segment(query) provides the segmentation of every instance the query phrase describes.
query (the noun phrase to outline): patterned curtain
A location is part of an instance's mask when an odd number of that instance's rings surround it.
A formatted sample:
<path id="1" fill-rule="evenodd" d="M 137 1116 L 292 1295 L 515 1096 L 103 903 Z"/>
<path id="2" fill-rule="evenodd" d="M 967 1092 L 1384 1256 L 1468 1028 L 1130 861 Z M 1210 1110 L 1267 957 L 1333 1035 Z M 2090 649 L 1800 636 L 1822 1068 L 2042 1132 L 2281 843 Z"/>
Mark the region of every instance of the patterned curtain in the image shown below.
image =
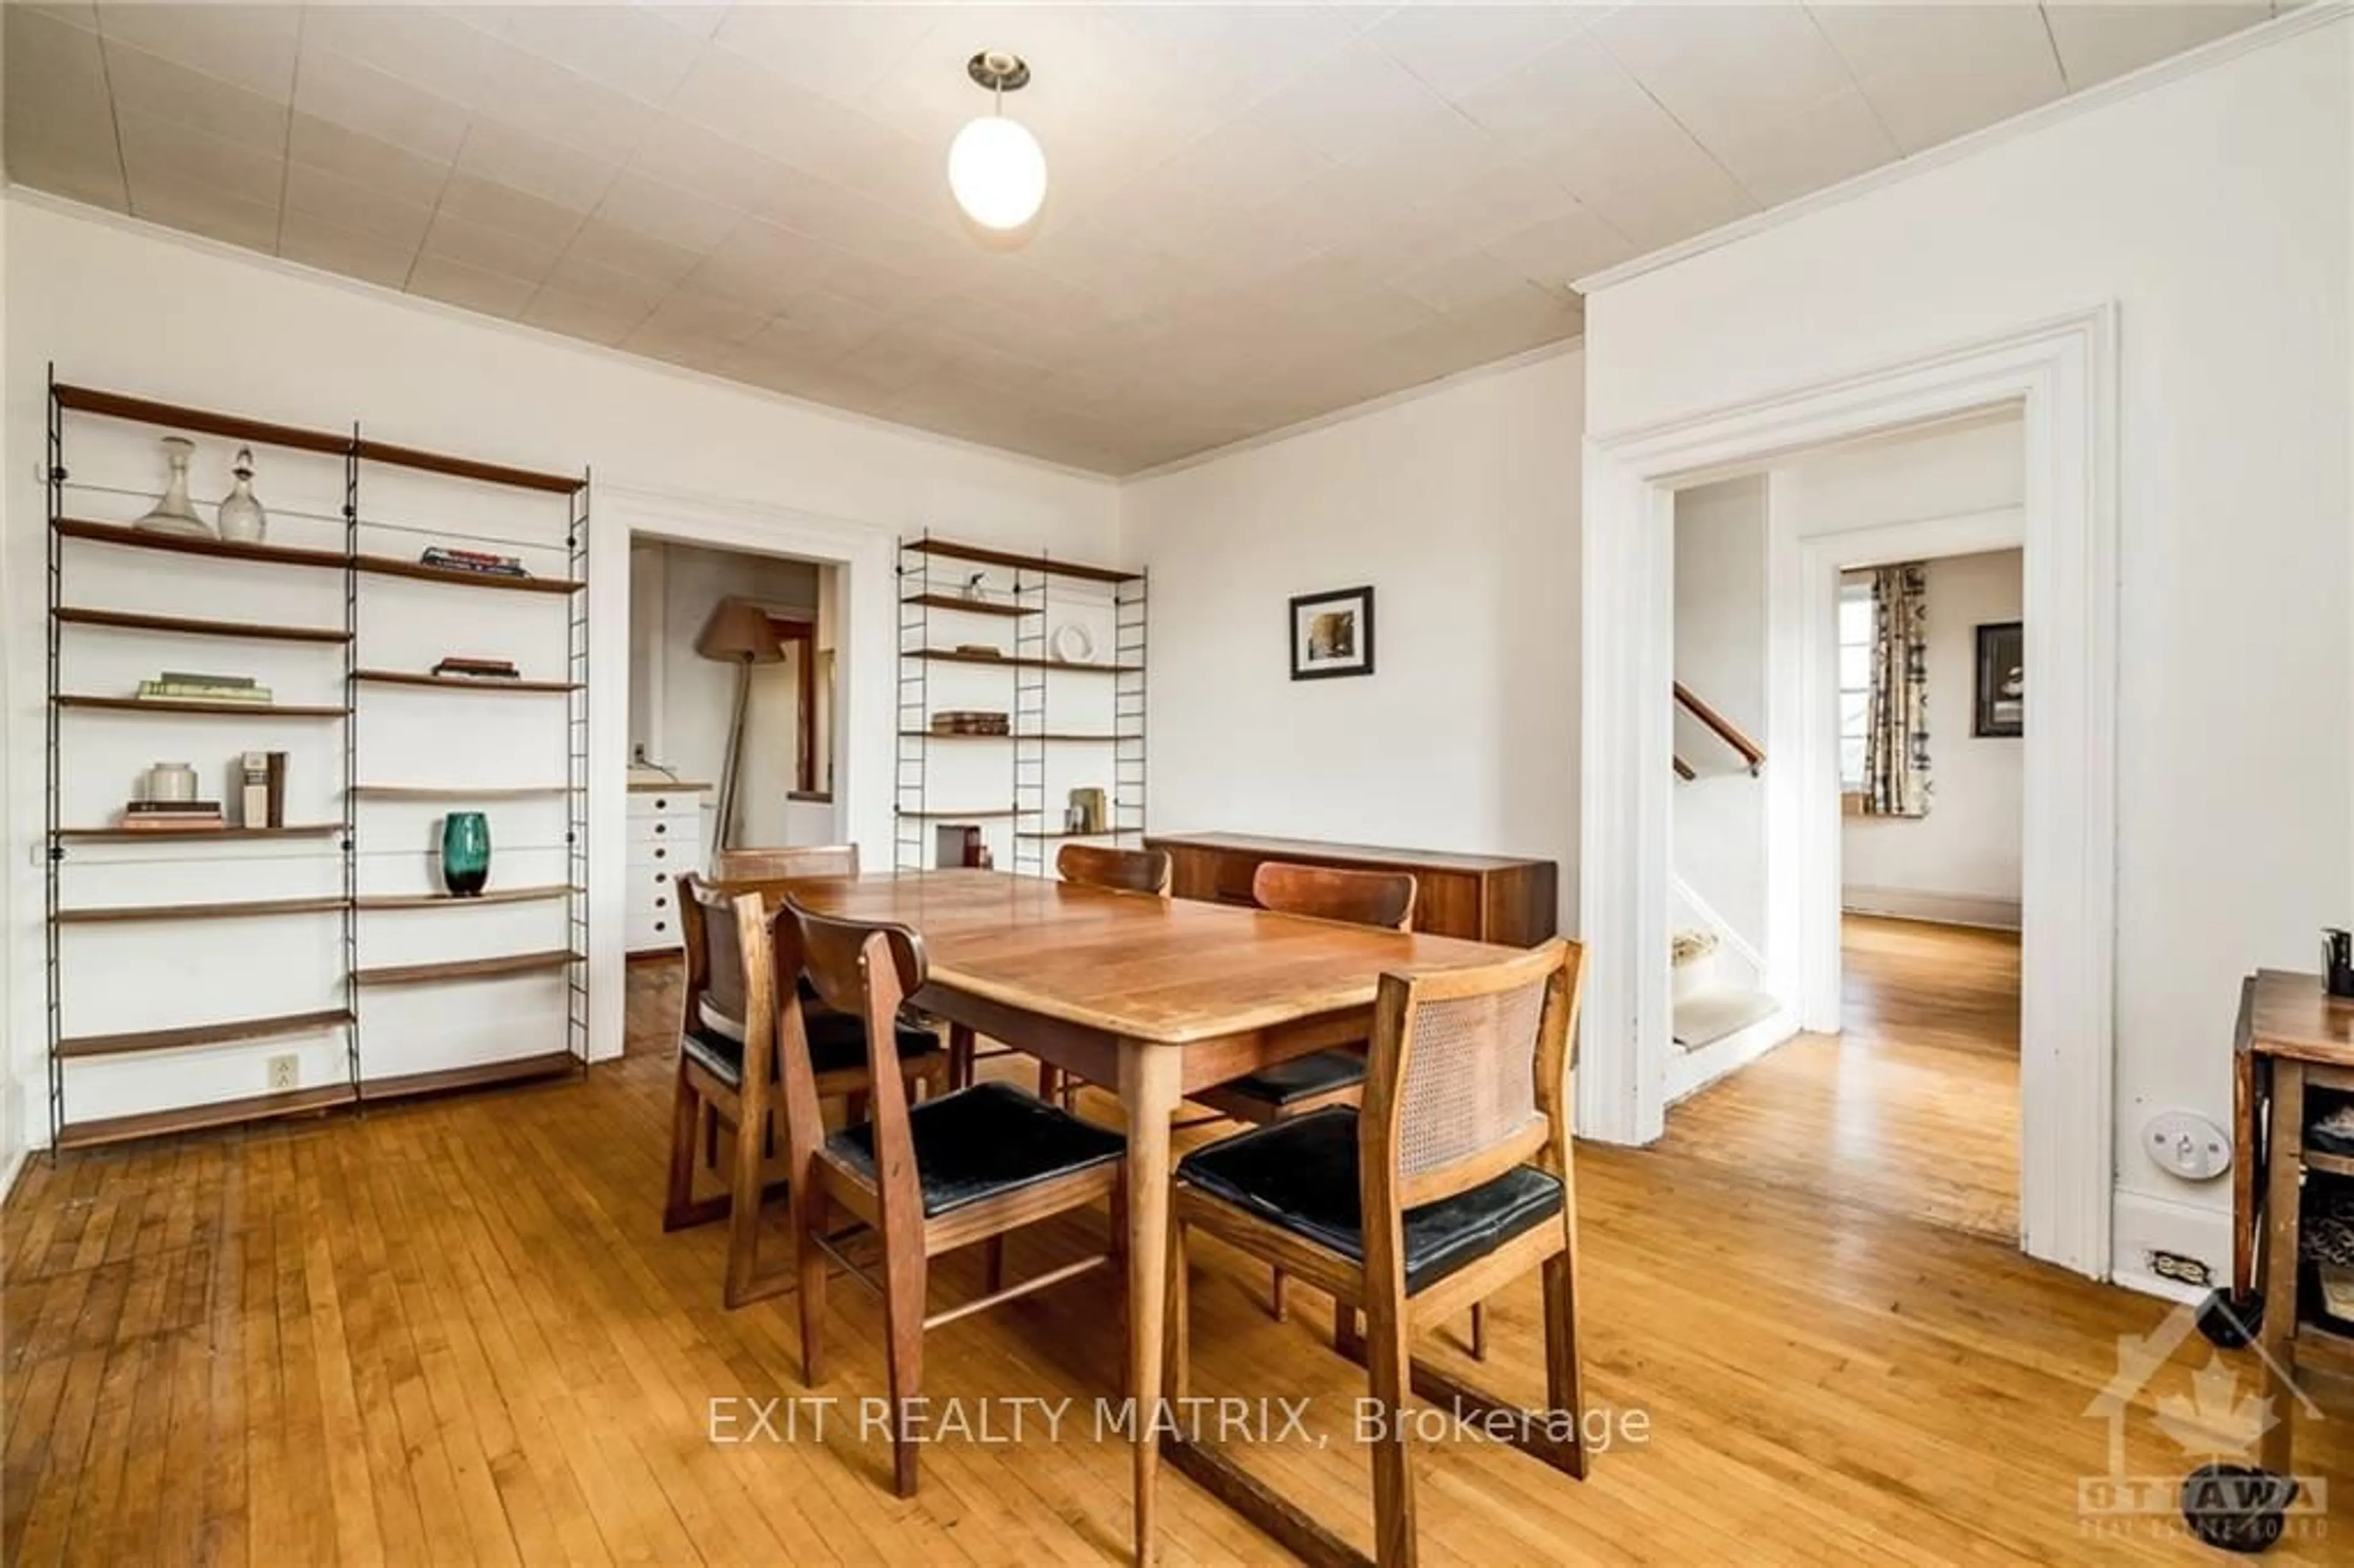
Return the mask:
<path id="1" fill-rule="evenodd" d="M 1878 568 L 1873 574 L 1876 633 L 1865 738 L 1863 810 L 1871 814 L 1921 818 L 1928 811 L 1931 786 L 1928 758 L 1925 572 L 1919 562 Z"/>

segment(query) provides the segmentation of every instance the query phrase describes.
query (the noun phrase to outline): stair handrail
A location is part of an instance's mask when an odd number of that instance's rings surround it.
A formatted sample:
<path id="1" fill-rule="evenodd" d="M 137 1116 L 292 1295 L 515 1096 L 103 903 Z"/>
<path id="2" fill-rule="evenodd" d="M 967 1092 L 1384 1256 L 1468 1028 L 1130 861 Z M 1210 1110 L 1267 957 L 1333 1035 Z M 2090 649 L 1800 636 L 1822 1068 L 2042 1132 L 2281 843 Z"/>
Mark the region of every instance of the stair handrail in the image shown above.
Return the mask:
<path id="1" fill-rule="evenodd" d="M 1753 778 L 1758 773 L 1766 756 L 1762 747 L 1726 718 L 1694 694 L 1680 682 L 1673 682 L 1672 686 L 1675 702 L 1741 756 Z M 1691 775 L 1679 758 L 1679 773 L 1688 779 Z"/>

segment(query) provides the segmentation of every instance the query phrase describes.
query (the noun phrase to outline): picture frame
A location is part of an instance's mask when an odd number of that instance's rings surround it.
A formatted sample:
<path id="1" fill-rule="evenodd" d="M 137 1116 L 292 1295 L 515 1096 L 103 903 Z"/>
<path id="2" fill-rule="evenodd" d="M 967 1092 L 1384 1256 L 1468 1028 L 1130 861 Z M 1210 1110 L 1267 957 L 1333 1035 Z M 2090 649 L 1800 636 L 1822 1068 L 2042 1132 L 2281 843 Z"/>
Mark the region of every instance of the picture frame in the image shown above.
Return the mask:
<path id="1" fill-rule="evenodd" d="M 2016 738 L 2023 736 L 2024 693 L 2024 658 L 2023 622 L 1980 623 L 1976 630 L 1975 694 L 1972 735 L 1981 738 Z"/>
<path id="2" fill-rule="evenodd" d="M 1294 597 L 1289 599 L 1290 678 L 1295 681 L 1371 675 L 1374 671 L 1373 588 L 1365 586 Z"/>

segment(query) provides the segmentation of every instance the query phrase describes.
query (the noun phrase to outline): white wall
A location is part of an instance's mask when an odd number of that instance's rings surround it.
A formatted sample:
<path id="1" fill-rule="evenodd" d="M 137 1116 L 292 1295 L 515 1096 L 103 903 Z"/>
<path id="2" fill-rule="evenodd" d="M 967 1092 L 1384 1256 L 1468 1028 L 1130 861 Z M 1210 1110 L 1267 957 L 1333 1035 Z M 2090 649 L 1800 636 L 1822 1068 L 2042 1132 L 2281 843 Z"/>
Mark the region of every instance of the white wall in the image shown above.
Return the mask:
<path id="1" fill-rule="evenodd" d="M 2010 549 L 1947 557 L 1925 562 L 1925 648 L 1932 794 L 1929 812 L 1919 819 L 1854 815 L 1842 819 L 1841 868 L 1845 906 L 1865 912 L 2012 927 L 2018 924 L 2022 823 L 2023 745 L 2020 739 L 1974 736 L 1977 626 L 2022 619 L 2023 552 Z"/>
<path id="2" fill-rule="evenodd" d="M 2229 1123 L 2231 1025 L 2237 977 L 2259 964 L 2310 969 L 2315 927 L 2354 908 L 2354 528 L 2349 528 L 2349 29 L 2342 16 L 2300 34 L 2288 17 L 2221 62 L 1595 291 L 1588 302 L 1588 414 L 1596 431 L 1637 429 L 2115 301 L 2120 319 L 2117 1054 L 2118 1270 L 2139 1270 L 2141 1246 L 2166 1244 L 2227 1264 L 2226 1187 L 2177 1183 L 2141 1154 L 2140 1124 L 2153 1109 L 2187 1105 Z"/>
<path id="3" fill-rule="evenodd" d="M 1127 548 L 1150 569 L 1150 820 L 1158 829 L 1253 832 L 1435 849 L 1522 853 L 1560 862 L 1564 929 L 1575 911 L 1578 502 L 1583 355 L 1570 352 L 1465 379 L 1356 417 L 1129 485 L 1121 499 Z M 1375 588 L 1375 673 L 1366 677 L 1293 683 L 1288 677 L 1288 598 L 1368 583 Z"/>
<path id="4" fill-rule="evenodd" d="M 1766 732 L 1767 485 L 1762 474 L 1680 491 L 1674 500 L 1674 669 L 1676 679 L 1744 733 L 1760 738 Z M 1766 931 L 1766 797 L 1762 782 L 1714 732 L 1678 706 L 1674 749 L 1696 772 L 1689 781 L 1671 775 L 1660 784 L 1672 794 L 1672 863 L 1677 875 L 1742 939 L 1762 954 Z"/>
<path id="5" fill-rule="evenodd" d="M 896 634 L 890 538 L 922 529 L 1089 558 L 1117 548 L 1117 491 L 1108 482 L 666 370 L 610 353 L 115 220 L 14 192 L 5 242 L 7 450 L 39 450 L 47 363 L 78 382 L 298 424 L 334 426 L 357 418 L 373 436 L 554 471 L 594 468 L 599 526 L 592 526 L 592 904 L 598 1050 L 618 1050 L 620 1025 L 621 797 L 626 752 L 628 524 L 732 545 L 854 562 L 844 604 L 846 825 L 877 863 L 889 863 L 892 664 Z M 7 853 L 13 866 L 30 866 L 42 831 L 43 500 L 33 472 L 12 466 L 5 476 L 8 705 Z M 43 1074 L 39 879 L 16 876 L 6 932 L 16 977 L 8 1033 L 20 1082 Z M 260 1054 L 227 1049 L 225 1095 L 259 1092 Z M 20 1118 L 33 1137 L 46 1139 L 45 1112 L 34 1105 Z"/>

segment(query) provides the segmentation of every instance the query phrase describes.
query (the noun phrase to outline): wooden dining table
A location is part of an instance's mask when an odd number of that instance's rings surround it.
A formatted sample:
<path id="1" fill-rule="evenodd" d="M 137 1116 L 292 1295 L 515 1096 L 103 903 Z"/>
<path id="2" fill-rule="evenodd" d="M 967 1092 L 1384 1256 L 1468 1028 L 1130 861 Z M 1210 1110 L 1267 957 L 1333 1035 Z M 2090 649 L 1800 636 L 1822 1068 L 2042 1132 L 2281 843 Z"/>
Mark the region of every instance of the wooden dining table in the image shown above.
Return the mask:
<path id="1" fill-rule="evenodd" d="M 804 879 L 784 885 L 804 906 L 830 915 L 907 925 L 924 938 L 928 980 L 911 1001 L 923 1011 L 1025 1052 L 1118 1094 L 1128 1137 L 1127 1283 L 1129 1391 L 1135 1400 L 1136 1561 L 1154 1561 L 1153 1478 L 1160 1453 L 1150 1414 L 1162 1385 L 1172 1116 L 1187 1095 L 1296 1055 L 1368 1038 L 1380 974 L 1491 962 L 1517 950 L 1447 938 L 1387 931 L 1225 906 L 1107 891 L 988 871 L 949 870 L 846 879 Z"/>

